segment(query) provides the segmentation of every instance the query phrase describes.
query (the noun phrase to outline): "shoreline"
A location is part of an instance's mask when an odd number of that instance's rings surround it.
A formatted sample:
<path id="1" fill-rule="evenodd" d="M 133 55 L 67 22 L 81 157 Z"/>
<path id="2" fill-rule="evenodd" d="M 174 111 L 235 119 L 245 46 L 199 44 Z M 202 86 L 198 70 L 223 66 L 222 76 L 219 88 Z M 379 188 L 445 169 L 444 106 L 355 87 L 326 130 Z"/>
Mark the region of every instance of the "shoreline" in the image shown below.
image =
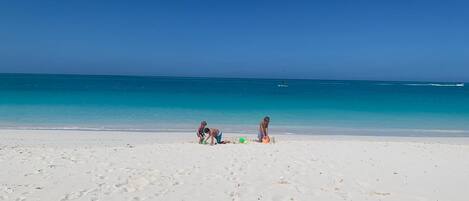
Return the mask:
<path id="1" fill-rule="evenodd" d="M 442 129 L 425 129 L 403 128 L 365 128 L 343 127 L 331 127 L 283 126 L 272 126 L 270 133 L 277 135 L 288 135 L 311 136 L 356 136 L 379 137 L 405 137 L 428 138 L 469 138 L 469 130 L 453 129 L 454 130 Z M 158 129 L 152 128 L 119 128 L 79 127 L 28 127 L 0 126 L 0 131 L 63 131 L 100 132 L 115 132 L 138 133 L 152 133 L 156 134 L 161 133 L 196 133 L 196 128 L 181 127 L 181 128 Z M 246 128 L 246 126 L 237 125 L 226 128 L 222 125 L 222 130 L 226 133 L 231 133 L 241 135 L 256 135 L 257 131 L 256 129 L 238 129 L 241 128 Z M 255 128 L 255 126 L 250 126 L 251 127 Z"/>

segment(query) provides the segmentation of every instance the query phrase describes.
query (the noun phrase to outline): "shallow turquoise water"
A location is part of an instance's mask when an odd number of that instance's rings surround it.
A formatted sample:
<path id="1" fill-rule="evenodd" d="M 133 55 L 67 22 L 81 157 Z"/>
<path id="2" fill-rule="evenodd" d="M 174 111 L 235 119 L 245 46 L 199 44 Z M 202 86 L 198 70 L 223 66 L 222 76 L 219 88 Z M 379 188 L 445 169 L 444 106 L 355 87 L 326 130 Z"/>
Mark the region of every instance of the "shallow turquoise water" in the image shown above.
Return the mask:
<path id="1" fill-rule="evenodd" d="M 288 87 L 277 87 L 284 80 L 264 79 L 185 78 L 171 77 L 90 76 L 76 75 L 48 75 L 0 74 L 0 127 L 7 128 L 91 129 L 142 130 L 193 129 L 200 120 L 207 120 L 210 125 L 232 131 L 255 132 L 256 125 L 263 116 L 268 115 L 272 117 L 272 131 L 283 133 L 322 133 L 359 134 L 369 131 L 374 134 L 425 135 L 469 135 L 469 87 L 450 83 L 393 82 L 362 81 L 286 80 Z"/>

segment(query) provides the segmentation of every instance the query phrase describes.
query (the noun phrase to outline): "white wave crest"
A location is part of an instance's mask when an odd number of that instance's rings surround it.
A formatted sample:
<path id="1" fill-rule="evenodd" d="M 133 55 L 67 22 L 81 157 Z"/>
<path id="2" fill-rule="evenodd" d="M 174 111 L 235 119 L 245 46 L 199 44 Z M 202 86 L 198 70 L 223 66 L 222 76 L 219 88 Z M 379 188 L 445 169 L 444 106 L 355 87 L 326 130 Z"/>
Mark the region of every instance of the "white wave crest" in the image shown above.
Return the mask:
<path id="1" fill-rule="evenodd" d="M 464 87 L 465 84 L 464 83 L 452 84 L 446 84 L 430 83 L 421 83 L 423 84 L 417 83 L 413 83 L 415 84 L 405 84 L 403 85 L 412 86 L 426 86 L 443 87 Z"/>

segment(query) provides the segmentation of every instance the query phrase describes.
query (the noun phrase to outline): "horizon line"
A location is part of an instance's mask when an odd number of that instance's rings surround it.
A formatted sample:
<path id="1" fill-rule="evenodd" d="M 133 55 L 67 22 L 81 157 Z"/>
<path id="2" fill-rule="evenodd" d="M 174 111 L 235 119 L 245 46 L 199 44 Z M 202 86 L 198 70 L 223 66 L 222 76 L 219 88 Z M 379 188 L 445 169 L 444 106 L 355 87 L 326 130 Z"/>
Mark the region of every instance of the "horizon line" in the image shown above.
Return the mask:
<path id="1" fill-rule="evenodd" d="M 307 80 L 330 81 L 366 81 L 389 82 L 428 82 L 451 83 L 469 83 L 469 81 L 443 81 L 421 80 L 390 80 L 368 79 L 337 79 L 315 78 L 287 78 L 273 77 L 269 78 L 263 77 L 231 77 L 215 76 L 211 77 L 199 76 L 188 76 L 166 75 L 143 75 L 133 74 L 129 75 L 121 74 L 94 74 L 72 73 L 33 73 L 35 72 L 29 73 L 6 73 L 0 72 L 0 75 L 54 75 L 58 76 L 62 75 L 69 76 L 106 76 L 111 77 L 109 76 L 122 77 L 145 77 L 149 78 L 151 77 L 156 78 L 160 77 L 169 78 L 202 78 L 209 79 L 207 78 L 218 79 L 250 79 L 273 80 Z"/>

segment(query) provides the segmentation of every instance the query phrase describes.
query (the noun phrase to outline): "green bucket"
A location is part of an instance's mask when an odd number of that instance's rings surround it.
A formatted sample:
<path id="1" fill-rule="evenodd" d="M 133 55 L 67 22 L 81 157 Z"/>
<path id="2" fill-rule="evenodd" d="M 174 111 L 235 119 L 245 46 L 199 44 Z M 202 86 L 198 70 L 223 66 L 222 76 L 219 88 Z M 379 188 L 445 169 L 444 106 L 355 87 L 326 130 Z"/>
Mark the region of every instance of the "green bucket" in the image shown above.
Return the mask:
<path id="1" fill-rule="evenodd" d="M 243 144 L 247 142 L 247 140 L 245 138 L 241 137 L 239 139 L 239 143 L 242 143 Z"/>

